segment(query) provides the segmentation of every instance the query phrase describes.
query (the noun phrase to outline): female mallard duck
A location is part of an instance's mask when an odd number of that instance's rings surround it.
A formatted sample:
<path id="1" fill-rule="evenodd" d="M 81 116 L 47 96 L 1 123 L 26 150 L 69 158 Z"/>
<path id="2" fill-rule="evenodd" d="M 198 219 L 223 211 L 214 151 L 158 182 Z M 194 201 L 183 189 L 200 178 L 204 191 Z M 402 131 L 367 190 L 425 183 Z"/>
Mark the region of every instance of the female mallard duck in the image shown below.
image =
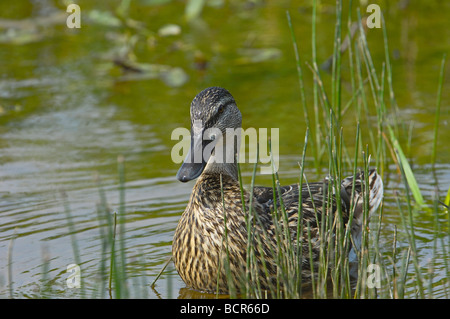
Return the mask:
<path id="1" fill-rule="evenodd" d="M 231 285 L 239 291 L 247 266 L 247 244 L 249 239 L 247 224 L 250 204 L 255 217 L 251 227 L 251 238 L 254 242 L 256 263 L 259 275 L 258 279 L 261 289 L 268 289 L 276 283 L 277 270 L 276 257 L 278 246 L 273 211 L 279 207 L 280 196 L 287 214 L 291 240 L 296 238 L 298 218 L 299 198 L 299 186 L 295 185 L 281 187 L 275 205 L 272 187 L 255 187 L 253 194 L 244 190 L 243 197 L 245 208 L 243 208 L 235 154 L 238 150 L 237 143 L 232 142 L 234 152 L 229 156 L 227 161 L 218 160 L 219 145 L 228 145 L 226 128 L 241 129 L 241 114 L 232 95 L 225 88 L 211 87 L 200 92 L 191 103 L 190 112 L 192 126 L 190 151 L 177 174 L 178 180 L 185 182 L 198 178 L 193 190 L 188 204 L 179 222 L 174 235 L 172 251 L 175 267 L 187 286 L 195 290 L 226 293 Z M 337 208 L 336 199 L 333 193 L 331 209 L 327 209 L 327 200 L 328 178 L 321 182 L 302 185 L 301 191 L 302 207 L 302 257 L 302 279 L 304 283 L 311 279 L 310 255 L 313 260 L 312 264 L 316 269 L 320 254 L 319 223 L 323 214 L 335 213 Z M 360 246 L 363 220 L 363 204 L 362 188 L 364 175 L 360 173 L 354 177 L 347 177 L 342 181 L 340 195 L 343 223 L 347 224 L 350 214 L 351 198 L 353 182 L 355 186 L 353 202 L 355 207 L 351 229 L 354 245 Z M 370 170 L 367 182 L 370 191 L 369 198 L 369 216 L 380 204 L 383 192 L 382 180 L 375 170 Z M 227 270 L 224 265 L 228 260 L 229 266 Z M 306 230 L 309 224 L 309 236 Z"/>

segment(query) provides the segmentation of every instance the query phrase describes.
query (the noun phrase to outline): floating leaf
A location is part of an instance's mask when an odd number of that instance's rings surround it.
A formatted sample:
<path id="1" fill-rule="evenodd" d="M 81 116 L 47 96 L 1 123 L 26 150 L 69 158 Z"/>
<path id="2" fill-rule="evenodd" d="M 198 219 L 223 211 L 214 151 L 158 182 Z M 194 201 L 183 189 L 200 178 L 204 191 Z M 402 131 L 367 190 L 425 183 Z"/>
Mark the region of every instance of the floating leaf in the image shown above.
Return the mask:
<path id="1" fill-rule="evenodd" d="M 173 24 L 168 24 L 166 25 L 165 25 L 158 30 L 158 34 L 160 37 L 164 37 L 178 35 L 181 33 L 181 28 L 179 25 Z"/>
<path id="2" fill-rule="evenodd" d="M 0 43 L 4 43 L 18 45 L 26 44 L 40 41 L 49 36 L 52 36 L 53 33 L 48 30 L 52 26 L 64 23 L 67 16 L 65 12 L 57 12 L 44 16 L 21 19 L 6 19 L 0 18 L 0 29 L 6 29 L 0 33 Z"/>
<path id="3" fill-rule="evenodd" d="M 258 63 L 278 59 L 282 55 L 281 51 L 277 48 L 253 48 L 249 49 L 240 49 L 238 52 L 242 57 L 236 61 L 239 64 L 254 63 Z"/>
<path id="4" fill-rule="evenodd" d="M 188 81 L 189 77 L 182 68 L 165 65 L 156 64 L 140 63 L 129 61 L 124 61 L 119 59 L 115 59 L 114 62 L 117 66 L 120 66 L 126 73 L 119 78 L 125 81 L 154 79 L 158 78 L 162 80 L 165 84 L 171 87 L 179 87 L 183 85 Z"/>
<path id="5" fill-rule="evenodd" d="M 185 17 L 187 21 L 190 21 L 194 19 L 199 17 L 202 11 L 206 1 L 204 0 L 189 0 L 186 5 L 185 10 Z"/>
<path id="6" fill-rule="evenodd" d="M 178 67 L 175 67 L 170 69 L 166 72 L 161 73 L 161 77 L 165 84 L 171 87 L 179 87 L 183 85 L 187 82 L 189 78 L 188 76 L 183 69 Z"/>
<path id="7" fill-rule="evenodd" d="M 88 18 L 94 23 L 101 25 L 112 27 L 120 27 L 122 24 L 121 20 L 113 15 L 113 14 L 107 11 L 93 10 L 88 12 Z"/>
<path id="8" fill-rule="evenodd" d="M 0 35 L 0 43 L 19 45 L 31 43 L 40 41 L 44 38 L 44 34 L 35 30 L 24 30 L 8 29 L 5 33 L 1 34 Z"/>

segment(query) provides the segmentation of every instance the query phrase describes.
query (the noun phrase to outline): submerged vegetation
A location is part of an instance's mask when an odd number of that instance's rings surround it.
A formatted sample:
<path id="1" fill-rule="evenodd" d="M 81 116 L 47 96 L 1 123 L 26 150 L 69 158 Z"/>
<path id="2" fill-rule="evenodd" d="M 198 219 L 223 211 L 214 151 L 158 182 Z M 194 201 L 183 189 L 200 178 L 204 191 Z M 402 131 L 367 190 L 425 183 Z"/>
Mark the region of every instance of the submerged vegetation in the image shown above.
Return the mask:
<path id="1" fill-rule="evenodd" d="M 285 35 L 292 43 L 296 67 L 300 100 L 300 104 L 306 128 L 298 163 L 297 181 L 300 185 L 309 181 L 305 168 L 309 165 L 319 172 L 325 171 L 331 182 L 330 187 L 338 186 L 344 177 L 356 174 L 359 168 L 366 173 L 375 166 L 384 179 L 397 179 L 405 190 L 392 192 L 385 188 L 385 195 L 393 200 L 401 218 L 402 236 L 394 224 L 392 241 L 388 243 L 380 240 L 380 232 L 384 222 L 383 206 L 368 220 L 366 206 L 361 250 L 358 254 L 358 265 L 351 265 L 346 252 L 351 239 L 350 233 L 338 218 L 324 221 L 320 232 L 322 246 L 334 247 L 321 257 L 320 266 L 311 284 L 304 285 L 301 281 L 302 264 L 298 257 L 299 242 L 310 239 L 297 237 L 297 243 L 282 240 L 291 236 L 280 227 L 277 231 L 279 238 L 278 268 L 277 281 L 284 289 L 261 290 L 257 283 L 257 275 L 254 271 L 255 253 L 258 249 L 250 239 L 247 249 L 247 278 L 239 295 L 230 287 L 230 298 L 303 298 L 434 298 L 438 289 L 441 297 L 450 298 L 450 267 L 448 259 L 444 259 L 444 275 L 435 283 L 435 259 L 439 248 L 446 257 L 450 252 L 450 187 L 443 199 L 437 190 L 431 193 L 421 190 L 407 151 L 411 146 L 411 127 L 398 115 L 400 110 L 394 89 L 393 64 L 389 47 L 389 21 L 382 20 L 382 45 L 385 55 L 381 64 L 373 61 L 367 38 L 367 16 L 352 4 L 344 9 L 342 1 L 336 1 L 333 54 L 327 63 L 320 64 L 317 55 L 317 11 L 320 1 L 313 0 L 311 7 L 311 59 L 301 61 L 303 47 L 299 47 L 295 27 L 298 23 L 287 9 L 285 22 L 290 32 Z M 144 261 L 126 255 L 127 200 L 125 158 L 118 156 L 118 208 L 115 212 L 108 205 L 100 178 L 96 178 L 100 201 L 96 209 L 101 250 L 95 284 L 89 290 L 85 289 L 86 282 L 82 279 L 79 297 L 90 298 L 114 298 L 147 297 L 147 289 L 154 288 L 167 266 L 171 267 L 170 260 L 163 266 L 159 274 L 154 273 L 151 281 L 142 276 L 134 276 L 127 265 L 133 264 L 133 271 L 145 271 Z M 87 16 L 91 23 L 107 25 L 122 30 L 115 33 L 116 47 L 100 58 L 104 67 L 101 72 L 117 76 L 118 81 L 134 81 L 146 79 L 160 79 L 170 88 L 180 88 L 189 81 L 189 75 L 182 67 L 137 61 L 143 38 L 150 50 L 166 37 L 178 34 L 180 30 L 177 24 L 166 24 L 156 32 L 149 30 L 143 23 L 130 18 L 130 0 L 123 0 L 114 12 L 91 10 Z M 432 257 L 424 261 L 418 252 L 415 223 L 420 213 L 430 215 L 435 236 Z M 445 70 L 447 55 L 443 54 L 439 71 L 436 75 L 436 98 L 435 119 L 431 149 L 431 164 L 435 165 L 441 117 L 441 98 L 446 75 Z M 77 240 L 77 229 L 66 194 L 61 192 L 75 263 L 83 267 Z M 280 53 L 276 48 L 241 51 L 238 63 L 253 63 L 277 58 Z M 40 297 L 54 297 L 51 283 L 48 277 L 49 257 L 44 250 Z M 186 1 L 185 20 L 190 21 L 201 15 L 205 1 Z M 252 190 L 258 178 L 256 163 L 250 176 L 250 185 L 246 185 L 249 175 L 241 174 L 243 168 L 239 167 L 239 180 L 242 188 Z M 202 53 L 188 52 L 194 56 L 195 68 L 201 72 L 209 62 Z M 8 267 L 13 263 L 15 236 L 11 236 L 8 254 Z M 281 183 L 279 174 L 274 172 L 270 178 L 272 188 L 278 189 Z M 14 296 L 12 269 L 8 268 L 9 298 Z M 287 219 L 282 206 L 280 211 L 273 215 L 275 219 Z M 311 73 L 313 81 L 306 83 L 306 73 Z M 271 125 L 276 128 L 280 124 L 274 119 Z M 343 77 L 349 80 L 344 90 Z M 250 209 L 248 221 L 254 220 Z M 306 97 L 312 91 L 312 101 Z M 335 237 L 330 235 L 332 228 L 336 233 Z M 205 297 L 224 297 L 217 294 Z M 134 291 L 133 286 L 143 287 Z M 5 112 L 0 105 L 0 113 Z M 251 229 L 250 221 L 246 226 Z"/>

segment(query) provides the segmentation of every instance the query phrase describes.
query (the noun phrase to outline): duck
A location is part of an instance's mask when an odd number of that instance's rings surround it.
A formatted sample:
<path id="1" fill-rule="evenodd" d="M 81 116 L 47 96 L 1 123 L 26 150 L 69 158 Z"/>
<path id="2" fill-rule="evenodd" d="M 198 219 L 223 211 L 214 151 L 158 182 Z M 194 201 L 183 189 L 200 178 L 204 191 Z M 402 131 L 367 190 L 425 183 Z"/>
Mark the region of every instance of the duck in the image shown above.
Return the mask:
<path id="1" fill-rule="evenodd" d="M 239 183 L 238 166 L 239 141 L 226 134 L 227 129 L 239 130 L 242 126 L 242 116 L 234 98 L 228 90 L 220 87 L 209 87 L 197 94 L 190 104 L 191 133 L 190 148 L 176 176 L 179 181 L 185 183 L 196 179 L 186 208 L 182 214 L 175 230 L 172 245 L 172 259 L 176 269 L 188 289 L 209 293 L 229 294 L 231 290 L 240 292 L 245 290 L 244 283 L 250 278 L 253 284 L 267 291 L 280 287 L 277 258 L 279 250 L 288 247 L 301 264 L 301 283 L 309 283 L 317 272 L 321 255 L 328 246 L 321 244 L 320 226 L 325 217 L 335 216 L 340 208 L 343 225 L 351 227 L 351 238 L 348 255 L 355 259 L 361 245 L 361 234 L 368 225 L 364 216 L 364 207 L 368 207 L 368 218 L 378 209 L 383 196 L 383 181 L 375 169 L 370 169 L 365 175 L 362 170 L 353 176 L 342 178 L 340 187 L 329 187 L 332 180 L 327 177 L 318 182 L 275 187 L 255 186 L 250 192 Z M 248 247 L 252 247 L 252 276 L 249 275 Z M 369 190 L 369 195 L 364 196 L 366 184 Z M 299 242 L 303 249 L 297 249 Z M 283 211 L 285 218 L 279 217 Z M 220 159 L 226 155 L 228 160 Z"/>

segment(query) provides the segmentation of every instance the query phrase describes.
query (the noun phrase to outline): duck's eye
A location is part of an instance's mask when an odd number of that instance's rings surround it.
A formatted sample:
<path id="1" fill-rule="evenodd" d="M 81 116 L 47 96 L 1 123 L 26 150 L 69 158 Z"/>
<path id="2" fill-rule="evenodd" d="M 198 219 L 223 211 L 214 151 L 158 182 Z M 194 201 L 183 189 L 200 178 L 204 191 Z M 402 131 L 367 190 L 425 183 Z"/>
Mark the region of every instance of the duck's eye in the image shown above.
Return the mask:
<path id="1" fill-rule="evenodd" d="M 220 106 L 217 112 L 218 114 L 222 114 L 224 110 L 224 107 L 222 106 Z"/>

